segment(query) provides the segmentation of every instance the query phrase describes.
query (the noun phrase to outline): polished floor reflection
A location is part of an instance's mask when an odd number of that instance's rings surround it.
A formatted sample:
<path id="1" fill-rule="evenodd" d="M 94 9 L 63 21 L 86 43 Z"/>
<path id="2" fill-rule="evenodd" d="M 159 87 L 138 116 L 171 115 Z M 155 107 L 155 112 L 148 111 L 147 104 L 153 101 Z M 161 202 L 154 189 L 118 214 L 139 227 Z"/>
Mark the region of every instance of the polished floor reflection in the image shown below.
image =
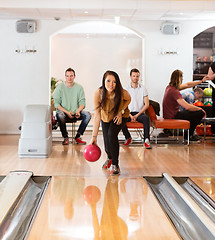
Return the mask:
<path id="1" fill-rule="evenodd" d="M 40 239 L 104 239 L 180 239 L 146 183 L 142 177 L 136 178 L 127 178 L 115 177 L 106 179 L 88 178 L 60 177 L 53 177 L 47 193 L 29 236 L 29 240 L 36 239 L 40 232 Z"/>
<path id="2" fill-rule="evenodd" d="M 197 178 L 191 178 L 208 196 L 215 201 L 215 177 L 204 177 L 206 178 L 199 177 L 195 177 Z"/>
<path id="3" fill-rule="evenodd" d="M 32 159 L 28 158 L 20 159 L 18 156 L 18 145 L 19 135 L 0 135 L 0 175 L 7 175 L 10 171 L 17 170 L 23 170 L 32 171 L 35 176 L 52 176 L 50 183 L 32 227 L 28 239 L 35 240 L 99 239 L 117 240 L 124 239 L 132 240 L 145 239 L 180 239 L 175 230 L 142 176 L 160 176 L 165 172 L 173 176 L 189 177 L 194 181 L 209 195 L 215 200 L 215 163 L 214 159 L 215 151 L 215 141 L 206 141 L 199 144 L 192 144 L 189 147 L 181 144 L 164 144 L 152 145 L 153 149 L 149 150 L 144 149 L 142 146 L 120 147 L 120 160 L 121 175 L 117 177 L 110 177 L 110 171 L 102 171 L 101 166 L 106 159 L 106 155 L 104 151 L 103 140 L 100 134 L 98 138 L 98 142 L 102 152 L 101 158 L 97 162 L 91 163 L 86 161 L 83 156 L 83 152 L 84 146 L 71 144 L 68 146 L 64 146 L 59 142 L 53 142 L 53 150 L 51 154 L 48 158 L 38 159 Z M 90 136 L 86 134 L 83 139 L 89 142 Z"/>

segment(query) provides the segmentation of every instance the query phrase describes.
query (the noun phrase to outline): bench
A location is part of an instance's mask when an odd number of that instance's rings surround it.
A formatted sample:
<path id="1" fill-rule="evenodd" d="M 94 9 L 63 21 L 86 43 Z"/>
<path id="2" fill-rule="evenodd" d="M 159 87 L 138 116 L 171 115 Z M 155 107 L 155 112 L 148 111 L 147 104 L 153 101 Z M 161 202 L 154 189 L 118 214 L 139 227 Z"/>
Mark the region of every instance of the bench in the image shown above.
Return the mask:
<path id="1" fill-rule="evenodd" d="M 189 134 L 190 122 L 187 120 L 175 119 L 171 119 L 157 118 L 154 109 L 152 105 L 149 105 L 149 109 L 148 107 L 146 114 L 147 113 L 150 119 L 150 124 L 152 128 L 156 130 L 156 134 L 155 141 L 156 145 L 158 141 L 157 138 L 157 129 L 175 129 L 177 130 L 182 129 L 183 131 L 183 144 L 184 142 L 184 130 L 186 129 L 188 133 L 187 145 L 188 144 L 189 146 Z M 128 129 L 135 129 L 137 133 L 142 140 L 143 138 L 143 124 L 138 122 L 127 122 L 126 124 Z"/>
<path id="2" fill-rule="evenodd" d="M 149 107 L 147 111 L 148 116 L 149 115 L 151 122 L 151 126 L 155 129 L 178 129 L 176 130 L 182 129 L 183 131 L 183 144 L 184 142 L 184 130 L 186 129 L 188 134 L 187 135 L 187 145 L 189 145 L 189 134 L 190 122 L 187 120 L 175 119 L 171 119 L 157 118 L 157 117 L 153 108 L 152 105 L 149 105 Z M 157 135 L 156 133 L 155 142 L 157 145 Z"/>
<path id="3" fill-rule="evenodd" d="M 140 138 L 143 143 L 144 136 L 143 131 L 143 124 L 139 122 L 135 121 L 136 122 L 127 122 L 126 125 L 128 129 L 135 129 L 135 130 L 137 134 Z"/>

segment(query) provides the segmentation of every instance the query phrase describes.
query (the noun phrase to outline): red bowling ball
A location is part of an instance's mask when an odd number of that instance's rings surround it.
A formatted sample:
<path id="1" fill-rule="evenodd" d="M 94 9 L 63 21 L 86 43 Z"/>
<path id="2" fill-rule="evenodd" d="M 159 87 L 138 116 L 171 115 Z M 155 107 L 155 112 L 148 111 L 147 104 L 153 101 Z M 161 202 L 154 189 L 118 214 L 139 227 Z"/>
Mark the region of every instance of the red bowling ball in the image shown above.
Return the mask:
<path id="1" fill-rule="evenodd" d="M 204 104 L 200 101 L 196 101 L 198 102 L 194 102 L 193 105 L 198 106 L 204 106 Z"/>
<path id="2" fill-rule="evenodd" d="M 83 154 L 85 159 L 90 162 L 94 162 L 98 160 L 99 159 L 101 155 L 101 151 L 99 147 L 98 146 L 94 144 L 89 144 L 91 145 L 87 145 L 84 149 Z"/>
<path id="3" fill-rule="evenodd" d="M 83 194 L 84 200 L 89 204 L 93 204 L 97 203 L 100 199 L 101 195 L 101 192 L 98 187 L 91 185 L 89 186 L 87 186 L 84 191 Z"/>

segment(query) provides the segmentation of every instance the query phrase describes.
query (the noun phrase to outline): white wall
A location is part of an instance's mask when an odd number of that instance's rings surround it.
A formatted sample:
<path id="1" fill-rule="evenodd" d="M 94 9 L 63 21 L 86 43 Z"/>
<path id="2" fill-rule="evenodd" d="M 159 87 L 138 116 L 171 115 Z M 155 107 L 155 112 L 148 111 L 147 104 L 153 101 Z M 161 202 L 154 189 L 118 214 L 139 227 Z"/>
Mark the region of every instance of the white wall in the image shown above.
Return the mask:
<path id="1" fill-rule="evenodd" d="M 69 67 L 73 68 L 76 72 L 76 82 L 80 83 L 84 87 L 86 98 L 86 109 L 90 111 L 94 111 L 93 100 L 93 95 L 96 89 L 101 86 L 102 78 L 105 71 L 110 70 L 116 71 L 119 75 L 123 86 L 127 86 L 130 81 L 129 74 L 131 68 L 135 67 L 142 71 L 142 39 L 136 36 L 131 37 L 124 39 L 121 37 L 95 37 L 85 38 L 68 34 L 58 34 L 52 38 L 51 63 L 51 75 L 57 79 L 65 80 L 64 79 L 65 70 Z"/>
<path id="2" fill-rule="evenodd" d="M 50 37 L 61 29 L 75 23 L 70 21 L 58 21 L 45 20 L 39 22 L 38 32 L 31 34 L 23 34 L 17 33 L 15 29 L 16 21 L 12 20 L 0 20 L 1 38 L 0 53 L 0 80 L 1 84 L 0 91 L 0 133 L 17 133 L 18 126 L 21 125 L 24 107 L 28 104 L 49 104 L 49 91 L 51 74 L 50 69 Z M 210 27 L 215 26 L 215 22 L 204 21 L 194 22 L 195 21 L 182 22 L 181 33 L 177 36 L 164 35 L 159 31 L 161 22 L 157 21 L 146 21 L 142 22 L 131 22 L 132 26 L 124 22 L 124 26 L 131 27 L 136 31 L 145 36 L 145 62 L 143 62 L 145 73 L 145 83 L 148 90 L 150 98 L 162 102 L 163 93 L 168 82 L 171 72 L 177 68 L 181 69 L 184 73 L 184 81 L 192 81 L 193 55 L 193 36 Z M 16 54 L 15 51 L 19 46 L 20 50 L 26 46 L 30 48 L 34 46 L 38 52 L 34 54 Z M 180 55 L 174 56 L 165 56 L 158 54 L 161 49 L 173 50 L 178 49 Z"/>

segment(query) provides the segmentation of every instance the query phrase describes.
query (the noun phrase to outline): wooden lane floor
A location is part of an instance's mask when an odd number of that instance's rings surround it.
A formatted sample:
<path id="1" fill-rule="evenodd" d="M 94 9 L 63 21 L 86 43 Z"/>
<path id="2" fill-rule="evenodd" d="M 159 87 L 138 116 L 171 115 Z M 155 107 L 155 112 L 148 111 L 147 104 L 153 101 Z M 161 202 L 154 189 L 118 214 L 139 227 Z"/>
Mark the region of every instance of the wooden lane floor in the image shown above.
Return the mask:
<path id="1" fill-rule="evenodd" d="M 134 178 L 112 177 L 106 179 L 71 177 L 62 177 L 58 176 L 52 178 L 45 196 L 28 238 L 30 240 L 44 239 L 49 240 L 86 239 L 114 239 L 118 240 L 125 239 L 160 239 L 180 239 L 174 228 L 151 191 L 148 186 L 145 180 L 141 177 Z"/>
<path id="2" fill-rule="evenodd" d="M 181 144 L 159 144 L 156 146 L 152 144 L 153 149 L 149 150 L 145 149 L 141 146 L 124 147 L 120 146 L 120 153 L 119 157 L 121 172 L 121 176 L 125 177 L 148 176 L 161 176 L 163 172 L 169 173 L 172 176 L 213 176 L 215 172 L 215 162 L 213 157 L 215 153 L 215 142 L 207 142 L 207 141 L 200 144 L 192 144 L 188 147 Z M 18 156 L 18 147 L 19 135 L 0 135 L 0 175 L 7 175 L 10 171 L 23 170 L 32 171 L 37 176 L 67 176 L 102 177 L 107 178 L 101 169 L 101 167 L 106 159 L 103 143 L 103 139 L 100 134 L 98 138 L 98 142 L 102 152 L 101 158 L 96 163 L 89 163 L 84 159 L 83 154 L 84 145 L 74 145 L 64 146 L 59 142 L 53 142 L 53 150 L 51 154 L 48 158 L 38 159 L 30 159 L 26 158 L 20 159 Z M 90 136 L 85 134 L 83 139 L 89 142 L 90 140 Z"/>
<path id="3" fill-rule="evenodd" d="M 193 144 L 188 147 L 183 145 L 175 144 L 163 144 L 153 145 L 153 150 L 147 150 L 140 146 L 130 147 L 120 147 L 120 160 L 121 174 L 117 181 L 116 187 L 106 187 L 113 184 L 110 180 L 110 176 L 102 171 L 101 167 L 106 158 L 104 151 L 103 140 L 102 136 L 99 136 L 99 145 L 102 151 L 101 159 L 95 163 L 88 163 L 83 157 L 83 152 L 84 146 L 76 145 L 62 146 L 61 142 L 53 144 L 53 149 L 52 153 L 48 158 L 42 159 L 19 159 L 18 154 L 18 143 L 19 135 L 0 135 L 0 175 L 7 175 L 10 171 L 17 170 L 25 170 L 32 171 L 35 176 L 53 176 L 38 213 L 28 239 L 100 239 L 106 239 L 101 235 L 104 231 L 104 218 L 108 219 L 106 228 L 110 229 L 112 226 L 111 221 L 116 222 L 121 229 L 128 229 L 121 237 L 128 236 L 123 239 L 180 239 L 166 216 L 141 176 L 161 176 L 164 171 L 173 176 L 180 176 L 185 177 L 192 176 L 192 180 L 196 182 L 205 192 L 213 197 L 215 191 L 214 182 L 214 178 L 209 178 L 206 176 L 214 176 L 215 170 L 215 162 L 213 158 L 215 152 L 214 143 L 205 141 L 200 144 Z M 97 203 L 92 206 L 84 199 L 83 194 L 84 189 L 91 185 L 96 187 L 100 190 L 101 195 Z M 118 192 L 119 196 L 119 202 L 118 211 L 115 210 L 117 207 L 117 197 L 113 199 L 114 204 L 107 203 L 106 192 L 111 192 L 110 199 Z M 134 194 L 134 188 L 129 180 L 134 179 L 143 189 L 137 191 L 142 194 Z M 132 195 L 136 197 L 140 203 L 132 204 Z M 127 181 L 125 185 L 127 184 L 126 190 L 123 190 L 123 181 Z M 78 182 L 78 188 L 74 188 L 72 182 Z M 87 135 L 83 137 L 87 142 L 91 139 Z M 103 210 L 104 204 L 108 207 L 108 211 Z M 202 176 L 206 178 L 196 178 L 193 176 Z M 138 212 L 134 218 L 132 212 Z M 110 210 L 113 204 L 115 206 L 113 211 Z M 116 220 L 118 215 L 122 221 Z M 112 236 L 115 229 L 111 229 Z M 143 198 L 138 198 L 139 195 Z M 114 215 L 112 218 L 112 211 Z"/>
<path id="4" fill-rule="evenodd" d="M 209 197 L 215 201 L 215 177 L 191 177 L 192 180 L 206 193 Z"/>

